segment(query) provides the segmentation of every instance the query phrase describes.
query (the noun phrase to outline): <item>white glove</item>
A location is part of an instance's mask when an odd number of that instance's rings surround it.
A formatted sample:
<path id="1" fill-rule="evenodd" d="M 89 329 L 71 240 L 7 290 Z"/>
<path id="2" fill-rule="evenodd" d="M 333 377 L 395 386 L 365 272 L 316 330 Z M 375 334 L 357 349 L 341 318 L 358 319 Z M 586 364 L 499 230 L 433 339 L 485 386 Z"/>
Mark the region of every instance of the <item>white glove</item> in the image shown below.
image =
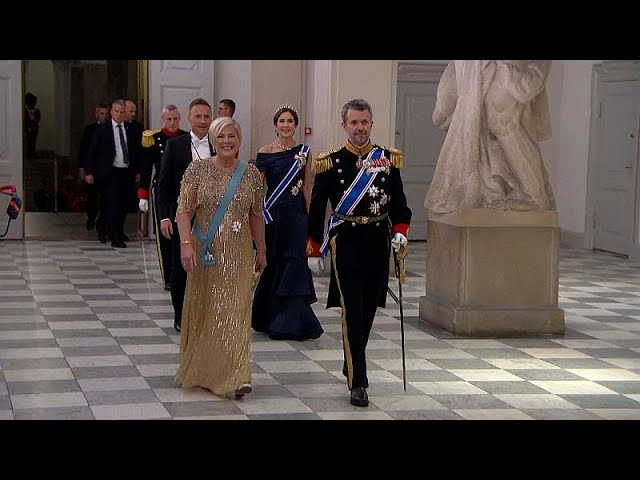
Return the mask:
<path id="1" fill-rule="evenodd" d="M 400 245 L 406 246 L 407 244 L 407 238 L 402 234 L 398 232 L 394 236 L 391 242 L 391 244 L 393 248 L 397 253 L 400 249 Z"/>
<path id="2" fill-rule="evenodd" d="M 139 209 L 143 212 L 147 212 L 148 210 L 148 200 L 146 199 L 140 199 L 139 202 Z"/>
<path id="3" fill-rule="evenodd" d="M 318 272 L 324 271 L 324 261 L 323 257 L 308 257 L 308 265 L 311 271 L 315 273 L 320 273 Z"/>

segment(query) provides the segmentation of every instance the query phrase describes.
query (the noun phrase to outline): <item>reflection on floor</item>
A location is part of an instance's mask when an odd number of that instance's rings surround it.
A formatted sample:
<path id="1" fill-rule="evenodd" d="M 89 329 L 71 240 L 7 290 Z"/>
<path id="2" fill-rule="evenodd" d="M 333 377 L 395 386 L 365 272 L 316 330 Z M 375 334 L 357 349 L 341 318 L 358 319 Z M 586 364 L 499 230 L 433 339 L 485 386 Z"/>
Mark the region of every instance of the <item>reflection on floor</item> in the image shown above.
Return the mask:
<path id="1" fill-rule="evenodd" d="M 253 393 L 240 400 L 223 400 L 201 389 L 179 389 L 173 381 L 179 355 L 179 336 L 173 329 L 172 310 L 169 293 L 163 290 L 154 243 L 147 241 L 133 242 L 124 251 L 93 241 L 0 241 L 0 419 L 117 419 L 140 418 L 223 419 L 640 419 L 640 264 L 601 253 L 563 249 L 561 253 L 560 307 L 566 311 L 567 334 L 556 338 L 473 339 L 454 337 L 417 319 L 419 298 L 425 291 L 425 243 L 410 243 L 407 284 L 403 288 L 406 342 L 407 392 L 403 391 L 398 307 L 390 302 L 378 312 L 368 348 L 370 406 L 364 409 L 351 406 L 342 370 L 340 311 L 325 308 L 329 278 L 314 278 L 319 303 L 314 306 L 326 332 L 319 340 L 303 342 L 275 341 L 254 332 L 252 339 Z M 388 285 L 396 292 L 397 283 L 393 277 Z"/>
<path id="2" fill-rule="evenodd" d="M 65 212 L 56 213 L 50 212 L 25 212 L 25 238 L 30 239 L 50 240 L 71 239 L 78 240 L 97 239 L 97 234 L 95 230 L 87 231 L 86 228 L 87 213 Z M 138 237 L 137 228 L 138 217 L 137 213 L 129 213 L 126 219 L 125 232 L 132 240 Z"/>

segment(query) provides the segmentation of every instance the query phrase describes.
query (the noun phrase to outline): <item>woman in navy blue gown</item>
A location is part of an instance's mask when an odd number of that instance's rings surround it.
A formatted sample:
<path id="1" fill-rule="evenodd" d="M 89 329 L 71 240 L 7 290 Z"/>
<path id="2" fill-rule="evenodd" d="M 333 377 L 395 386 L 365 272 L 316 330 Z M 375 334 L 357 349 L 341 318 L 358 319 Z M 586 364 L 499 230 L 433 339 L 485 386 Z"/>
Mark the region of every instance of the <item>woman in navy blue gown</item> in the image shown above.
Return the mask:
<path id="1" fill-rule="evenodd" d="M 255 292 L 252 311 L 252 326 L 255 331 L 267 333 L 273 339 L 307 340 L 319 338 L 324 331 L 310 305 L 317 301 L 311 272 L 308 267 L 306 256 L 307 217 L 312 185 L 311 172 L 311 157 L 308 146 L 296 143 L 293 137 L 299 120 L 296 110 L 287 104 L 275 110 L 273 120 L 277 136 L 275 141 L 260 148 L 256 158 L 256 166 L 264 175 L 267 187 L 263 206 L 266 226 L 267 265 L 261 276 Z"/>

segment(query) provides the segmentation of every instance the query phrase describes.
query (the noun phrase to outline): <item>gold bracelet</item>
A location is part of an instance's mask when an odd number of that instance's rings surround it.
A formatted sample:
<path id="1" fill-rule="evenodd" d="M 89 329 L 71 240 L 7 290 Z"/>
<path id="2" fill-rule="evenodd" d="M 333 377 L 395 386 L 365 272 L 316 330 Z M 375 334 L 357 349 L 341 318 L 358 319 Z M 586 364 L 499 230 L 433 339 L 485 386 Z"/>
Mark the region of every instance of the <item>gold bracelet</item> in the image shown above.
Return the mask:
<path id="1" fill-rule="evenodd" d="M 189 240 L 183 240 L 185 241 L 181 241 L 180 244 L 181 245 L 189 244 L 193 243 Z"/>

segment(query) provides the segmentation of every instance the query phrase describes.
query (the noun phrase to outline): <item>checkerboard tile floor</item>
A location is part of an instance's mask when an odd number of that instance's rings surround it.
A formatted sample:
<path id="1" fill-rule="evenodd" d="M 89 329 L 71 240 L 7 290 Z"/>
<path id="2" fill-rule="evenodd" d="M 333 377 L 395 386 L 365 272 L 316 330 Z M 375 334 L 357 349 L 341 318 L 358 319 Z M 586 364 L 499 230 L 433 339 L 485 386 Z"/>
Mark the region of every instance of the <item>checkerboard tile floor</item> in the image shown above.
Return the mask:
<path id="1" fill-rule="evenodd" d="M 254 392 L 241 400 L 222 400 L 201 389 L 179 390 L 172 380 L 178 363 L 179 338 L 173 328 L 170 296 L 162 287 L 154 243 L 133 241 L 125 251 L 86 241 L 0 241 L 0 419 L 502 419 L 640 419 L 640 264 L 602 253 L 561 249 L 560 307 L 566 311 L 566 335 L 556 338 L 468 339 L 456 337 L 425 324 L 418 317 L 418 304 L 425 287 L 425 243 L 410 243 L 407 283 L 403 287 L 406 342 L 407 392 L 403 391 L 398 307 L 389 300 L 388 307 L 378 312 L 368 349 L 371 405 L 365 410 L 351 406 L 342 372 L 339 309 L 324 309 L 329 277 L 315 277 L 316 289 L 320 302 L 313 306 L 327 331 L 319 340 L 304 342 L 273 341 L 261 334 L 253 334 L 252 363 Z M 396 279 L 391 278 L 390 287 L 397 292 Z"/>

